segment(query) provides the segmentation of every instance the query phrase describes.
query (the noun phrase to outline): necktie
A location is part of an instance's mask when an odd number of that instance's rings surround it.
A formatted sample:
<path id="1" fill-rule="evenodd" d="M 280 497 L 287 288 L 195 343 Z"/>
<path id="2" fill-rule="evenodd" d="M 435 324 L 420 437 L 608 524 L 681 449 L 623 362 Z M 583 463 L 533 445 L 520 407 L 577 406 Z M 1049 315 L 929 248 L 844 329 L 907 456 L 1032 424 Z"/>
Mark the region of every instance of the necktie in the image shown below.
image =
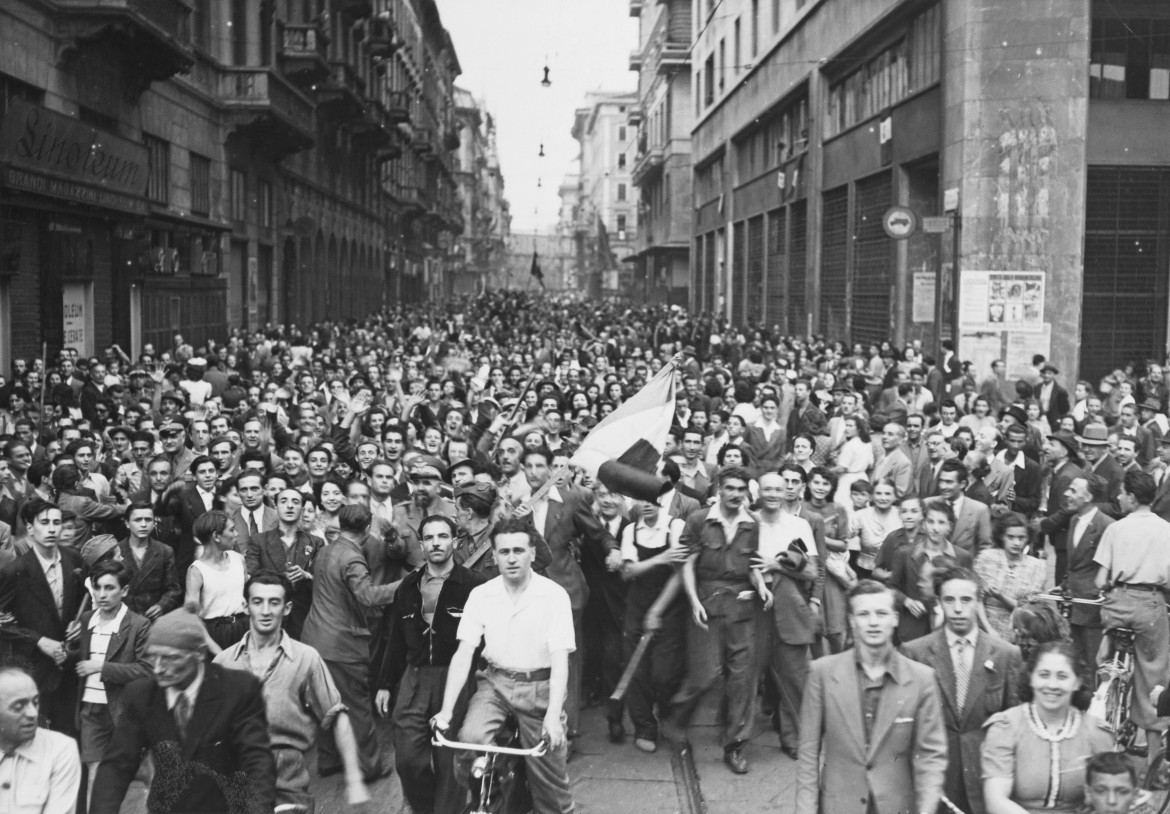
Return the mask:
<path id="1" fill-rule="evenodd" d="M 50 565 L 46 574 L 50 589 L 52 593 L 57 611 L 61 615 L 63 602 L 63 594 L 61 581 L 60 562 L 56 561 Z"/>
<path id="2" fill-rule="evenodd" d="M 249 523 L 249 536 L 254 537 L 258 535 L 259 531 L 254 511 L 248 511 Z"/>
<path id="3" fill-rule="evenodd" d="M 176 725 L 179 731 L 180 736 L 185 740 L 191 711 L 188 699 L 186 693 L 180 693 L 177 698 L 173 708 L 173 712 Z"/>
<path id="4" fill-rule="evenodd" d="M 964 637 L 957 640 L 954 646 L 955 658 L 954 666 L 956 678 L 956 706 L 960 713 L 964 710 L 970 677 L 970 667 L 967 657 L 967 648 L 969 643 Z"/>

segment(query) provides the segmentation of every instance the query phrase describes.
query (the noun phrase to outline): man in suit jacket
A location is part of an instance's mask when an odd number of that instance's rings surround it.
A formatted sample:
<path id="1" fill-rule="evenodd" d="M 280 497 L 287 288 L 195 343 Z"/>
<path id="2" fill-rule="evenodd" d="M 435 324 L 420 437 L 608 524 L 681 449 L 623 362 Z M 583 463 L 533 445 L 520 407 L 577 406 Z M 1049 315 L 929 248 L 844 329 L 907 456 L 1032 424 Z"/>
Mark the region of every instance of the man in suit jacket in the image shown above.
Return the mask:
<path id="1" fill-rule="evenodd" d="M 371 607 L 388 605 L 393 601 L 396 584 L 376 586 L 372 584 L 368 565 L 360 548 L 370 529 L 373 516 L 365 505 L 345 505 L 338 512 L 340 531 L 337 541 L 320 549 L 313 567 L 313 600 L 302 631 L 302 641 L 317 650 L 324 660 L 348 710 L 362 760 L 362 770 L 368 781 L 382 777 L 390 770 L 382 755 L 378 736 L 373 724 L 369 682 L 370 638 L 366 612 Z M 325 732 L 318 741 L 318 765 L 320 773 L 325 776 L 342 770 L 341 758 L 331 733 Z"/>
<path id="2" fill-rule="evenodd" d="M 1132 403 L 1127 403 L 1120 408 L 1120 414 L 1115 430 L 1120 436 L 1134 438 L 1138 463 L 1143 467 L 1155 458 L 1156 452 L 1156 446 L 1154 437 L 1150 430 L 1140 425 L 1137 418 L 1137 406 Z"/>
<path id="3" fill-rule="evenodd" d="M 26 661 L 41 693 L 41 714 L 49 719 L 49 728 L 70 735 L 74 734 L 76 675 L 66 667 L 66 638 L 77 629 L 75 621 L 84 591 L 81 575 L 82 558 L 72 549 L 59 547 L 63 524 L 61 511 L 56 505 L 35 497 L 22 506 L 21 516 L 27 527 L 31 549 L 0 569 L 0 611 L 15 616 L 14 625 L 0 627 L 0 639 L 9 643 L 14 656 Z"/>
<path id="4" fill-rule="evenodd" d="M 935 812 L 943 794 L 947 762 L 947 737 L 934 670 L 897 653 L 892 638 L 898 619 L 894 591 L 879 583 L 864 579 L 848 593 L 850 623 L 854 634 L 855 648 L 813 661 L 802 705 L 796 803 L 796 814 L 837 814 L 841 812 L 874 812 L 882 814 Z M 862 706 L 862 698 L 874 704 L 867 713 Z"/>
<path id="5" fill-rule="evenodd" d="M 751 451 L 753 465 L 757 476 L 763 472 L 776 467 L 784 457 L 788 441 L 785 426 L 778 421 L 779 405 L 779 397 L 770 392 L 761 397 L 759 419 L 748 425 L 745 431 L 745 442 Z M 798 407 L 794 406 L 787 423 L 794 426 L 799 424 Z"/>
<path id="6" fill-rule="evenodd" d="M 131 504 L 124 518 L 130 534 L 118 543 L 122 559 L 130 574 L 126 604 L 131 610 L 152 620 L 177 608 L 183 599 L 184 589 L 176 571 L 173 549 L 153 537 L 156 526 L 154 507 L 147 503 Z"/>
<path id="7" fill-rule="evenodd" d="M 1056 554 L 1055 578 L 1058 583 L 1063 582 L 1067 566 L 1067 537 L 1069 513 L 1062 505 L 1064 495 L 1073 479 L 1083 475 L 1083 471 L 1072 459 L 1079 451 L 1079 443 L 1074 435 L 1066 431 L 1058 431 L 1049 436 L 1045 443 L 1045 452 L 1051 467 L 1051 481 L 1046 516 L 1036 521 L 1035 526 L 1039 532 L 1048 536 Z"/>
<path id="8" fill-rule="evenodd" d="M 1157 487 L 1154 501 L 1151 505 L 1151 511 L 1163 519 L 1170 521 L 1170 469 L 1163 469 L 1161 476 L 1155 476 Z M 1161 437 L 1159 444 L 1159 459 L 1170 468 L 1170 435 Z"/>
<path id="9" fill-rule="evenodd" d="M 875 467 L 873 475 L 873 483 L 877 482 L 884 478 L 889 478 L 895 483 L 896 495 L 899 499 L 907 494 L 912 494 L 915 487 L 913 480 L 913 468 L 910 460 L 901 448 L 905 438 L 905 428 L 900 424 L 890 422 L 884 426 L 881 440 L 883 455 Z"/>
<path id="10" fill-rule="evenodd" d="M 159 501 L 160 512 L 175 519 L 175 557 L 178 573 L 184 576 L 195 558 L 196 543 L 193 531 L 194 521 L 208 511 L 220 508 L 221 503 L 216 495 L 218 471 L 212 457 L 199 455 L 192 463 L 190 470 L 196 482 L 187 486 L 183 480 L 175 481 Z"/>
<path id="11" fill-rule="evenodd" d="M 1109 429 L 1103 424 L 1094 423 L 1085 426 L 1079 440 L 1086 462 L 1085 472 L 1103 480 L 1103 489 L 1099 508 L 1112 518 L 1120 518 L 1123 514 L 1118 498 L 1123 484 L 1124 472 L 1109 450 Z"/>
<path id="12" fill-rule="evenodd" d="M 1037 390 L 1037 397 L 1040 403 L 1041 411 L 1046 417 L 1050 427 L 1057 427 L 1061 418 L 1071 412 L 1071 406 L 1068 391 L 1055 381 L 1060 371 L 1050 363 L 1046 363 L 1040 370 L 1041 382 Z"/>
<path id="13" fill-rule="evenodd" d="M 302 639 L 304 623 L 313 600 L 313 582 L 311 576 L 317 554 L 321 546 L 320 538 L 315 537 L 302 530 L 299 525 L 302 511 L 304 496 L 299 490 L 289 487 L 278 492 L 276 499 L 279 527 L 262 533 L 250 539 L 245 550 L 245 571 L 250 575 L 266 570 L 286 576 L 292 584 L 292 591 L 287 598 L 291 608 L 283 624 L 284 631 L 297 640 Z"/>
<path id="14" fill-rule="evenodd" d="M 567 591 L 570 598 L 577 642 L 585 642 L 584 610 L 589 598 L 589 589 L 574 551 L 574 542 L 593 551 L 581 555 L 602 559 L 609 571 L 617 571 L 621 564 L 620 552 L 614 538 L 601 524 L 582 493 L 574 489 L 563 489 L 553 485 L 543 498 L 532 502 L 531 509 L 534 524 L 547 544 L 553 558 L 546 575 Z M 534 495 L 545 486 L 551 474 L 552 453 L 546 449 L 528 449 L 523 452 L 522 466 L 529 485 Z M 581 698 L 581 649 L 569 655 L 568 695 L 565 704 L 569 732 L 575 732 L 578 728 Z"/>
<path id="15" fill-rule="evenodd" d="M 945 788 L 946 797 L 962 811 L 979 812 L 984 810 L 982 791 L 981 754 L 985 722 L 992 715 L 1016 704 L 1017 674 L 1021 658 L 1018 648 L 978 629 L 975 612 L 983 599 L 977 576 L 968 569 L 954 568 L 937 574 L 934 580 L 936 594 L 943 612 L 944 627 L 902 645 L 902 654 L 934 669 L 947 733 L 948 758 Z"/>
<path id="16" fill-rule="evenodd" d="M 235 524 L 238 533 L 237 544 L 239 550 L 246 551 L 252 538 L 278 527 L 278 519 L 276 510 L 264 504 L 264 476 L 255 471 L 241 473 L 236 479 L 236 483 L 242 506 L 231 515 L 230 520 Z"/>
<path id="17" fill-rule="evenodd" d="M 952 530 L 950 541 L 954 547 L 964 549 L 973 559 L 982 550 L 991 546 L 991 533 L 990 510 L 985 504 L 965 496 L 964 492 L 970 479 L 967 467 L 958 459 L 947 459 L 941 466 L 938 483 L 940 496 L 950 503 L 955 514 L 955 524 Z"/>
<path id="18" fill-rule="evenodd" d="M 150 752 L 155 770 L 147 805 L 151 811 L 200 813 L 213 811 L 243 814 L 272 810 L 275 806 L 275 770 L 261 685 L 250 672 L 226 669 L 206 661 L 205 632 L 199 619 L 182 608 L 156 620 L 147 637 L 147 652 L 154 664 L 154 675 L 131 682 L 122 693 L 122 713 L 116 722 L 113 739 L 98 770 L 90 808 L 91 814 L 117 814 L 145 750 Z"/>
<path id="19" fill-rule="evenodd" d="M 1063 495 L 1065 510 L 1071 513 L 1067 542 L 1068 550 L 1067 559 L 1068 565 L 1064 586 L 1073 598 L 1096 599 L 1101 594 L 1095 580 L 1100 569 L 1094 559 L 1102 534 L 1114 521 L 1101 508 L 1104 498 L 1105 481 L 1099 476 L 1086 473 L 1073 479 Z M 1069 620 L 1072 640 L 1087 665 L 1095 664 L 1103 633 L 1100 608 L 1073 603 Z M 1089 669 L 1089 674 L 1083 677 L 1091 688 L 1096 685 L 1096 670 Z"/>

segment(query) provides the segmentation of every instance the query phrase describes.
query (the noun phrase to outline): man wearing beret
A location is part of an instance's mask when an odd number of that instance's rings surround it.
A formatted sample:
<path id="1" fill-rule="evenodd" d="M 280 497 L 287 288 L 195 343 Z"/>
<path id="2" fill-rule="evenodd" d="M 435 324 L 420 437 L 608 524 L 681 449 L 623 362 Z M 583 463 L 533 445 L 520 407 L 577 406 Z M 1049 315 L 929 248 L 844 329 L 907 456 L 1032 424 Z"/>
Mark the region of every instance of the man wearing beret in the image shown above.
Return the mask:
<path id="1" fill-rule="evenodd" d="M 206 632 L 197 616 L 180 608 L 156 620 L 147 637 L 147 656 L 154 675 L 128 683 L 121 696 L 122 713 L 115 724 L 114 736 L 99 767 L 90 806 L 90 814 L 117 814 L 145 750 L 150 750 L 154 766 L 154 777 L 147 803 L 148 812 L 255 814 L 272 811 L 275 805 L 275 764 L 271 753 L 265 707 L 260 682 L 248 672 L 227 669 L 206 661 Z"/>

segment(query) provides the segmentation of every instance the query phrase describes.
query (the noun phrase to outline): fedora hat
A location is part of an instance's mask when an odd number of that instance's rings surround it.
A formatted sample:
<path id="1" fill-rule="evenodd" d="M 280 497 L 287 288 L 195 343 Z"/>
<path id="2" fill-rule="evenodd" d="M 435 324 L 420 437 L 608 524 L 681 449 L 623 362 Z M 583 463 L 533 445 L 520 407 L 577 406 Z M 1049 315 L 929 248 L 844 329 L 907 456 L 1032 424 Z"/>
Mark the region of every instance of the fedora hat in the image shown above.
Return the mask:
<path id="1" fill-rule="evenodd" d="M 1061 430 L 1048 435 L 1048 439 L 1055 441 L 1063 445 L 1069 450 L 1070 454 L 1075 455 L 1079 454 L 1079 445 L 1077 437 L 1071 432 L 1065 430 Z"/>
<path id="2" fill-rule="evenodd" d="M 1105 424 L 1097 423 L 1092 423 L 1086 425 L 1079 440 L 1082 445 L 1087 446 L 1103 446 L 1107 445 L 1109 432 Z"/>

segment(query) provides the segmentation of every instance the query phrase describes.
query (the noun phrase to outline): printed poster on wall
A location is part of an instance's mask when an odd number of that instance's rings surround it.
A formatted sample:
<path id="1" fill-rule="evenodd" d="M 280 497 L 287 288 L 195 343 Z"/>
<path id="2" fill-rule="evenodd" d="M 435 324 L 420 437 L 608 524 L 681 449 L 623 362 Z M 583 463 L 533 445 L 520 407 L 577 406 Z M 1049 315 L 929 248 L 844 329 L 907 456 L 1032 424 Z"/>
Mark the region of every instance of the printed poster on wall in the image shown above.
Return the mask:
<path id="1" fill-rule="evenodd" d="M 912 321 L 916 323 L 935 323 L 936 273 L 933 271 L 917 271 L 913 273 L 912 290 Z"/>
<path id="2" fill-rule="evenodd" d="M 1008 331 L 1039 332 L 1043 331 L 1044 317 L 1045 274 L 1041 272 L 1017 271 L 963 271 L 961 275 L 960 308 L 960 328 L 971 331 Z"/>

